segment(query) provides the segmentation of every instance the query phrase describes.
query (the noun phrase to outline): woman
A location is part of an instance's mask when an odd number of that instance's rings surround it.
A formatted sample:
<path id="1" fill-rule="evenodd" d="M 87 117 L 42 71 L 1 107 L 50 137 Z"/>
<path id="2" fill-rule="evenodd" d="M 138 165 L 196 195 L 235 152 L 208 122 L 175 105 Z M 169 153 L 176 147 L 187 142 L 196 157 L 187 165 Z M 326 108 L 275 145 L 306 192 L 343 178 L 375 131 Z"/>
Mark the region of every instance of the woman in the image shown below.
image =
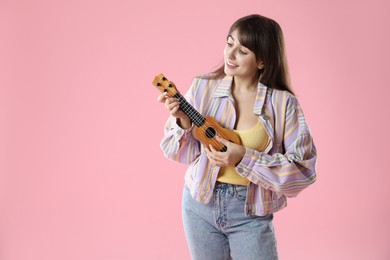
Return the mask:
<path id="1" fill-rule="evenodd" d="M 189 165 L 186 173 L 182 204 L 183 212 L 183 224 L 192 259 L 278 259 L 276 238 L 273 223 L 273 214 L 287 206 L 287 197 L 294 197 L 316 180 L 316 148 L 299 102 L 290 88 L 284 49 L 284 40 L 280 26 L 273 20 L 260 15 L 249 15 L 238 20 L 230 27 L 224 52 L 224 64 L 214 72 L 195 78 L 185 97 L 188 102 L 204 116 L 213 116 L 223 127 L 233 129 L 240 137 L 242 145 L 218 138 L 228 149 L 224 152 L 217 151 L 212 147 L 204 147 L 192 134 L 194 126 L 188 117 L 179 107 L 179 101 L 174 98 L 168 98 L 165 93 L 158 97 L 158 102 L 164 102 L 170 116 L 165 126 L 165 134 L 161 142 L 161 148 L 167 158 Z"/>

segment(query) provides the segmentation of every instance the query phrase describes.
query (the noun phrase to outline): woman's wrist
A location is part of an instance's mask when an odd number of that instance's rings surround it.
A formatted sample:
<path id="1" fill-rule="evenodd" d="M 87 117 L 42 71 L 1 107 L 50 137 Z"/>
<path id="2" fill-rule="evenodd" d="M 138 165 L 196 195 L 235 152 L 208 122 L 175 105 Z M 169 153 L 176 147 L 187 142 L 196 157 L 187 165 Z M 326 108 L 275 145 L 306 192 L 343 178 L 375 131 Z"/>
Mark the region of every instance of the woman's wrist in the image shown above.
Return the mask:
<path id="1" fill-rule="evenodd" d="M 190 128 L 192 123 L 191 122 L 189 118 L 187 117 L 185 118 L 177 118 L 177 123 L 182 129 L 186 129 L 185 130 Z"/>
<path id="2" fill-rule="evenodd" d="M 240 146 L 238 150 L 239 150 L 238 154 L 239 153 L 238 159 L 239 158 L 236 164 L 234 165 L 237 166 L 241 162 L 246 153 L 246 148 L 244 146 Z"/>

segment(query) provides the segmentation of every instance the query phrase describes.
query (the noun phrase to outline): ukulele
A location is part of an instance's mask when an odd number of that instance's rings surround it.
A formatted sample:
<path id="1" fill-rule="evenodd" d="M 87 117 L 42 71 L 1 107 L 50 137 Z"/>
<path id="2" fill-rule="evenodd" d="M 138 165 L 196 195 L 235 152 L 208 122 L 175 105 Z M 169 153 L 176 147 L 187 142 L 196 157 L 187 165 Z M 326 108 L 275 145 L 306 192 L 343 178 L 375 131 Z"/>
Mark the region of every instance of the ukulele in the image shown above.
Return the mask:
<path id="1" fill-rule="evenodd" d="M 241 144 L 241 140 L 237 133 L 229 129 L 222 127 L 217 121 L 214 117 L 210 116 L 203 117 L 195 108 L 193 108 L 179 92 L 174 84 L 167 79 L 163 74 L 158 74 L 155 78 L 152 84 L 158 88 L 162 92 L 167 92 L 169 97 L 173 97 L 179 99 L 179 107 L 190 119 L 194 124 L 194 128 L 192 132 L 195 138 L 201 142 L 207 147 L 211 146 L 218 151 L 225 152 L 227 151 L 227 147 L 221 143 L 216 140 L 216 135 L 224 139 L 228 140 L 237 144 Z"/>

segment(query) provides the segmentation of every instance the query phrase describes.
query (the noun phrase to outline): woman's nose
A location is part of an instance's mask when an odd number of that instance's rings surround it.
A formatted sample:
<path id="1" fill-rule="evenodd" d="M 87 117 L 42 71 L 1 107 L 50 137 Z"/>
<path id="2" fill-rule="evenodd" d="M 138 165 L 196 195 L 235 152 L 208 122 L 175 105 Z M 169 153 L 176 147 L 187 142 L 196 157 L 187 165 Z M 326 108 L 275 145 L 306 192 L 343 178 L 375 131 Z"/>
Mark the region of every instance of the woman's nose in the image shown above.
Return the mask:
<path id="1" fill-rule="evenodd" d="M 227 58 L 233 60 L 235 59 L 235 53 L 233 48 L 232 48 L 228 50 L 227 53 Z"/>

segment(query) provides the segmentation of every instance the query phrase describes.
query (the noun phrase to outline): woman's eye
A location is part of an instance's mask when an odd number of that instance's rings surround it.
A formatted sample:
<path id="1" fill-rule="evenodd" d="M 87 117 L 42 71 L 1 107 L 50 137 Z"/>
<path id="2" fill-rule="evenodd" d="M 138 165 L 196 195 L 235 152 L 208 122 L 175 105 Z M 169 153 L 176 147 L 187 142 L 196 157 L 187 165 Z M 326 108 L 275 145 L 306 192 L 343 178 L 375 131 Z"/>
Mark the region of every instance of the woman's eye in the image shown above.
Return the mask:
<path id="1" fill-rule="evenodd" d="M 241 50 L 239 50 L 240 53 L 244 55 L 248 54 L 247 53 Z"/>
<path id="2" fill-rule="evenodd" d="M 234 45 L 231 43 L 227 42 L 227 44 L 230 48 L 231 47 Z"/>

